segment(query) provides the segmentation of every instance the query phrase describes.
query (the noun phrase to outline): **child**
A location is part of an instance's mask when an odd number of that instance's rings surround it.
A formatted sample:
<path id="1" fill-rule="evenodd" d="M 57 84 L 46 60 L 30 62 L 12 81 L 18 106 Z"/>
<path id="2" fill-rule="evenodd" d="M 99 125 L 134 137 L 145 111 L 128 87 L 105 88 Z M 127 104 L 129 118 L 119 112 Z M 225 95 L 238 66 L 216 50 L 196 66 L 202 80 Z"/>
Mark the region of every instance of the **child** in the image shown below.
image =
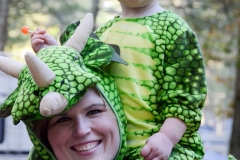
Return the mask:
<path id="1" fill-rule="evenodd" d="M 112 63 L 104 69 L 114 76 L 122 101 L 124 109 L 128 122 L 128 138 L 127 136 L 128 144 L 126 159 L 143 159 L 147 160 L 158 159 L 177 159 L 181 160 L 188 159 L 202 159 L 204 154 L 201 138 L 197 132 L 201 122 L 201 110 L 204 105 L 207 92 L 204 63 L 199 43 L 195 34 L 190 28 L 185 21 L 173 12 L 164 9 L 158 5 L 157 0 L 150 0 L 146 1 L 140 0 L 135 1 L 127 0 L 119 0 L 122 10 L 121 15 L 116 17 L 97 30 L 96 33 L 103 42 L 120 46 L 120 55 L 124 60 L 128 62 L 128 66 L 120 65 Z"/>

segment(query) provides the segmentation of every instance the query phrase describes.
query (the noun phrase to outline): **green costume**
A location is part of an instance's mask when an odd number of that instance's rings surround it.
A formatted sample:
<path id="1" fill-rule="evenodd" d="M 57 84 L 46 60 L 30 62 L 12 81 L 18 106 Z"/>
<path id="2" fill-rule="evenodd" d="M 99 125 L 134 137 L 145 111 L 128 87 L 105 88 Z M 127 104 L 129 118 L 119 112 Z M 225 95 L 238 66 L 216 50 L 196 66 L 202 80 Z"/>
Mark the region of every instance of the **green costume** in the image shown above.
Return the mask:
<path id="1" fill-rule="evenodd" d="M 112 63 L 104 69 L 114 76 L 128 122 L 127 129 L 127 143 L 128 148 L 126 157 L 129 159 L 141 159 L 139 153 L 141 148 L 150 136 L 159 131 L 165 119 L 169 117 L 176 117 L 181 119 L 187 126 L 187 130 L 179 142 L 173 149 L 169 159 L 185 160 L 202 159 L 204 154 L 201 138 L 197 132 L 199 128 L 201 120 L 201 110 L 204 105 L 207 91 L 204 64 L 202 55 L 196 35 L 190 28 L 185 21 L 173 12 L 167 10 L 153 15 L 140 18 L 122 18 L 116 17 L 97 30 L 96 32 L 100 39 L 106 43 L 117 44 L 120 48 L 121 58 L 127 62 L 129 66 L 120 65 L 116 63 Z"/>
<path id="2" fill-rule="evenodd" d="M 108 103 L 115 115 L 118 122 L 120 137 L 119 151 L 115 159 L 121 160 L 125 153 L 126 145 L 126 138 L 125 131 L 126 121 L 120 100 L 114 81 L 113 77 L 112 77 L 101 70 L 100 67 L 108 64 L 116 55 L 115 50 L 110 46 L 90 36 L 85 42 L 81 51 L 77 50 L 70 42 L 63 46 L 53 46 L 40 50 L 36 56 L 32 54 L 27 54 L 26 58 L 27 65 L 23 65 L 16 77 L 18 79 L 18 86 L 0 106 L 0 117 L 4 118 L 12 114 L 14 124 L 18 124 L 20 120 L 23 121 L 27 127 L 27 129 L 34 146 L 29 156 L 29 160 L 53 160 L 57 158 L 54 155 L 46 146 L 46 144 L 38 139 L 33 128 L 33 121 L 37 120 L 46 119 L 39 110 L 41 107 L 41 103 L 45 97 L 47 97 L 49 93 L 54 93 L 63 96 L 67 103 L 65 107 L 60 113 L 64 112 L 68 110 L 82 98 L 88 88 L 92 86 L 95 86 Z M 45 84 L 38 81 L 44 74 L 49 68 L 49 73 L 52 73 L 53 77 L 49 84 Z M 4 57 L 0 57 L 0 64 L 11 60 Z M 38 62 L 43 64 L 47 69 L 40 68 L 36 69 Z M 6 71 L 7 66 L 10 63 L 6 63 L 5 67 L 0 66 L 1 70 Z M 47 118 L 51 118 L 53 116 L 48 114 L 52 111 L 46 112 Z M 75 42 L 75 39 L 71 38 L 72 42 Z"/>

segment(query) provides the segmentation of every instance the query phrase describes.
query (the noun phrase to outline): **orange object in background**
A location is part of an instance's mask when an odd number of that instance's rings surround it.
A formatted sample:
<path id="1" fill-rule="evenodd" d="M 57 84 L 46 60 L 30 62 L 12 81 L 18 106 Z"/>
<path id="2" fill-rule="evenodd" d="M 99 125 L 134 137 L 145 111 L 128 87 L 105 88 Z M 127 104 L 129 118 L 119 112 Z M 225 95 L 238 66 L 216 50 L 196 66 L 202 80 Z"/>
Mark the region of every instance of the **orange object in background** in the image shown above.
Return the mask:
<path id="1" fill-rule="evenodd" d="M 28 34 L 29 32 L 32 33 L 33 31 L 32 32 L 28 26 L 23 26 L 21 30 L 23 34 Z"/>

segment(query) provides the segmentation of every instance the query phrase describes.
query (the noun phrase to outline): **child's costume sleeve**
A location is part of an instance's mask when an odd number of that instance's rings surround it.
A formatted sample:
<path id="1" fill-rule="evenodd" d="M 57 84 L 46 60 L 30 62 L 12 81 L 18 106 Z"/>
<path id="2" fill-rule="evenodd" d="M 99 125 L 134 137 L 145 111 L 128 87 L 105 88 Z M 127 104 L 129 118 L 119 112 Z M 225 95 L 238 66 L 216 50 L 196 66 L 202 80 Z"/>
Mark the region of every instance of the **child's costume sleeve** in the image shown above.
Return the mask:
<path id="1" fill-rule="evenodd" d="M 206 82 L 204 64 L 202 55 L 196 35 L 189 29 L 185 31 L 180 30 L 176 30 L 175 35 L 172 35 L 171 30 L 169 28 L 167 35 L 172 36 L 168 44 L 166 44 L 166 53 L 164 58 L 164 62 L 163 69 L 164 67 L 163 89 L 159 96 L 161 97 L 160 104 L 162 112 L 162 116 L 169 117 L 175 117 L 179 118 L 184 121 L 187 126 L 187 131 L 186 133 L 195 131 L 199 128 L 201 120 L 201 110 L 204 104 L 206 96 Z"/>

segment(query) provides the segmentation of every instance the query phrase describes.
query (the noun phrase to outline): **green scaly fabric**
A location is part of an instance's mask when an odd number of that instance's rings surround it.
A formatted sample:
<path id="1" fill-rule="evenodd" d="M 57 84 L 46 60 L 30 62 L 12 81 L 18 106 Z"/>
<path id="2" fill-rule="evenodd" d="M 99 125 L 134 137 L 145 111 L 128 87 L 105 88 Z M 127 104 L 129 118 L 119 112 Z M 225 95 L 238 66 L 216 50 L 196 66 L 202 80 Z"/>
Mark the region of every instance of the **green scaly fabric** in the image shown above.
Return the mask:
<path id="1" fill-rule="evenodd" d="M 196 36 L 186 23 L 181 18 L 171 11 L 164 11 L 151 16 L 140 18 L 128 18 L 124 19 L 117 16 L 96 31 L 97 36 L 105 43 L 119 45 L 121 52 L 121 58 L 127 62 L 128 66 L 120 65 L 114 62 L 101 68 L 113 76 L 119 92 L 128 121 L 127 136 L 128 145 L 126 154 L 124 159 L 133 160 L 143 159 L 140 154 L 141 149 L 150 136 L 159 131 L 164 121 L 168 117 L 177 117 L 184 121 L 188 128 L 178 144 L 175 145 L 168 160 L 198 160 L 202 159 L 204 155 L 203 144 L 200 136 L 197 131 L 200 125 L 201 119 L 201 110 L 204 105 L 207 92 L 203 58 Z M 63 45 L 70 37 L 80 23 L 76 21 L 68 25 L 68 26 L 59 39 Z"/>
<path id="2" fill-rule="evenodd" d="M 114 81 L 113 77 L 112 77 L 101 70 L 100 67 L 108 64 L 112 59 L 116 53 L 112 47 L 96 39 L 89 37 L 85 48 L 80 54 L 76 50 L 66 46 L 53 46 L 40 50 L 36 56 L 44 62 L 56 75 L 55 79 L 48 87 L 40 88 L 37 86 L 32 78 L 27 66 L 24 67 L 21 72 L 18 81 L 18 86 L 0 106 L 0 117 L 4 118 L 12 114 L 13 122 L 16 126 L 21 120 L 25 123 L 31 140 L 34 146 L 29 155 L 29 160 L 55 160 L 56 158 L 52 152 L 48 150 L 45 146 L 35 135 L 32 124 L 32 120 L 37 120 L 46 119 L 40 114 L 39 107 L 41 99 L 49 92 L 57 92 L 63 95 L 67 99 L 68 104 L 64 112 L 70 109 L 75 103 L 79 101 L 89 87 L 95 86 L 106 100 L 117 118 L 121 141 L 119 145 L 119 150 L 115 160 L 121 160 L 124 155 L 126 147 L 126 136 L 125 132 L 126 126 L 126 121 L 121 102 Z"/>
<path id="3" fill-rule="evenodd" d="M 176 117 L 181 119 L 187 126 L 187 130 L 179 142 L 175 145 L 168 160 L 197 160 L 202 159 L 204 155 L 203 144 L 198 131 L 202 118 L 201 110 L 204 105 L 207 93 L 206 81 L 203 57 L 197 38 L 195 34 L 183 19 L 171 11 L 166 10 L 149 16 L 138 18 L 121 18 L 117 16 L 98 29 L 96 33 L 103 42 L 107 43 L 116 44 L 120 47 L 121 53 L 121 58 L 127 62 L 128 66 L 122 66 L 116 63 L 112 63 L 104 68 L 114 77 L 123 105 L 124 111 L 128 121 L 127 130 L 127 142 L 128 140 L 126 159 L 143 159 L 140 155 L 141 148 L 150 136 L 159 131 L 165 119 L 169 117 Z"/>

